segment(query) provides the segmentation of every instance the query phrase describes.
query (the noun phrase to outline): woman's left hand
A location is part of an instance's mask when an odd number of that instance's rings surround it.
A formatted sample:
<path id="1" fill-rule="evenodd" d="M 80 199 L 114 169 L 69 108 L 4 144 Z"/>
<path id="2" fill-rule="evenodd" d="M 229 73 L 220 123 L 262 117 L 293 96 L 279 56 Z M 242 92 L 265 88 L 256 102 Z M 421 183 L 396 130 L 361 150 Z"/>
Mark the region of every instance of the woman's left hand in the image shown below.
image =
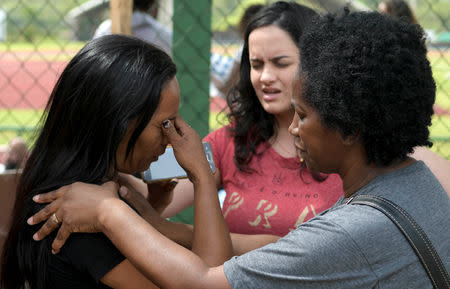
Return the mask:
<path id="1" fill-rule="evenodd" d="M 51 203 L 27 220 L 27 224 L 34 225 L 45 221 L 41 228 L 32 236 L 34 240 L 41 240 L 61 225 L 52 246 L 54 253 L 57 253 L 72 232 L 85 232 L 90 233 L 102 231 L 100 219 L 101 217 L 101 206 L 105 201 L 113 199 L 119 200 L 118 195 L 118 184 L 111 181 L 100 186 L 96 185 L 81 183 L 79 182 L 59 188 L 58 190 L 43 194 L 37 195 L 32 199 L 38 203 Z"/>

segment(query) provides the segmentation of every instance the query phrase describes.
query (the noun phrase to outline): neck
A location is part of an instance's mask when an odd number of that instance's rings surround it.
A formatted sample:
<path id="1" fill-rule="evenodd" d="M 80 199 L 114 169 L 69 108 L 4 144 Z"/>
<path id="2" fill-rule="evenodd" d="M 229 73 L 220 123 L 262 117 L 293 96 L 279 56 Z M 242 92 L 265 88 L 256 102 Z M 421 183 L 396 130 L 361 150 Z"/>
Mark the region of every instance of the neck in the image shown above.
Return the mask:
<path id="1" fill-rule="evenodd" d="M 112 166 L 109 170 L 108 175 L 103 178 L 102 181 L 103 182 L 113 181 L 117 181 L 118 179 L 118 172 L 115 171 L 113 167 Z"/>
<path id="2" fill-rule="evenodd" d="M 411 158 L 407 158 L 406 160 L 394 162 L 394 163 L 388 166 L 378 166 L 371 164 L 367 164 L 363 158 L 360 162 L 354 162 L 353 165 L 342 174 L 340 174 L 343 181 L 344 196 L 347 198 L 351 196 L 356 192 L 369 183 L 375 178 L 383 174 L 403 168 L 408 166 L 415 162 L 415 160 Z"/>
<path id="3" fill-rule="evenodd" d="M 269 141 L 275 151 L 282 156 L 286 158 L 296 157 L 296 151 L 294 143 L 295 139 L 293 135 L 289 133 L 288 128 L 290 124 L 285 120 L 281 122 L 279 118 L 275 118 L 277 119 L 277 126 L 273 129 L 276 131 Z"/>
<path id="4" fill-rule="evenodd" d="M 294 114 L 295 113 L 291 110 L 281 114 L 274 115 L 276 123 L 278 127 L 278 131 L 284 131 L 288 133 L 288 129 L 292 121 Z"/>

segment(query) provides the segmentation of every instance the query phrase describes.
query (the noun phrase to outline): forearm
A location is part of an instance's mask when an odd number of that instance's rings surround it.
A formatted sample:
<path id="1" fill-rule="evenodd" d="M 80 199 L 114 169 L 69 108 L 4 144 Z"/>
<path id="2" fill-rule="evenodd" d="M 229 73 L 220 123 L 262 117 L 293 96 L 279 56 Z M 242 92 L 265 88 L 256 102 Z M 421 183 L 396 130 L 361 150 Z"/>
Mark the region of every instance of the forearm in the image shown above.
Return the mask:
<path id="1" fill-rule="evenodd" d="M 196 255 L 190 251 L 172 242 L 157 231 L 141 218 L 130 208 L 120 201 L 116 200 L 111 200 L 100 209 L 101 213 L 99 219 L 102 226 L 102 231 L 127 258 L 152 281 L 162 288 L 227 288 L 226 280 L 223 275 L 221 268 L 210 268 Z"/>
<path id="2" fill-rule="evenodd" d="M 188 249 L 192 250 L 193 236 L 193 226 L 188 224 L 176 223 L 163 219 L 160 224 L 155 227 L 159 232 L 168 238 L 177 243 Z"/>
<path id="3" fill-rule="evenodd" d="M 268 244 L 276 242 L 280 237 L 278 236 L 261 234 L 253 235 L 230 233 L 233 250 L 233 255 L 241 255 L 248 252 L 262 247 Z M 183 246 L 188 249 L 192 249 L 193 237 L 193 226 L 188 224 L 178 223 L 171 222 L 167 220 L 165 220 L 161 223 L 163 224 L 155 225 L 155 228 L 165 236 L 175 242 Z"/>
<path id="4" fill-rule="evenodd" d="M 212 266 L 221 265 L 233 255 L 232 245 L 228 228 L 223 217 L 218 198 L 215 180 L 211 177 L 201 178 L 201 182 L 194 182 L 194 237 L 192 245 L 192 251 L 198 255 L 208 264 Z"/>

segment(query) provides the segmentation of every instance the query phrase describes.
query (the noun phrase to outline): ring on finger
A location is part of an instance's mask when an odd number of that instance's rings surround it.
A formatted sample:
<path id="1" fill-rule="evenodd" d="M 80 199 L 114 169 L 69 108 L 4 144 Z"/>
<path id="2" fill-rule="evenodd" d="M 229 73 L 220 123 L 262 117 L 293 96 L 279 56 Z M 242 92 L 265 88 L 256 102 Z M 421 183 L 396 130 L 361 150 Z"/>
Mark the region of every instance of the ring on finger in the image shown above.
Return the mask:
<path id="1" fill-rule="evenodd" d="M 59 225 L 60 223 L 60 222 L 55 213 L 53 213 L 51 217 L 52 221 L 55 225 Z"/>

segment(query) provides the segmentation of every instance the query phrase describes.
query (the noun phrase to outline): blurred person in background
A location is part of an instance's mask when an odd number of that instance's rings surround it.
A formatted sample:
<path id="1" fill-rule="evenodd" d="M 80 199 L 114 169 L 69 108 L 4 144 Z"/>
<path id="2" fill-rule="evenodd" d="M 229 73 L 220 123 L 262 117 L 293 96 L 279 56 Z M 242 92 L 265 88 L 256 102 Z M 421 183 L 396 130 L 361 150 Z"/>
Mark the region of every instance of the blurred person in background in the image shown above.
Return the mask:
<path id="1" fill-rule="evenodd" d="M 409 23 L 418 24 L 417 18 L 416 17 L 413 11 L 407 2 L 403 0 L 382 0 L 384 1 L 380 2 L 378 8 L 381 13 L 384 13 L 396 18 L 409 22 Z"/>
<path id="2" fill-rule="evenodd" d="M 230 90 L 236 85 L 239 79 L 239 73 L 243 47 L 241 44 L 231 59 L 227 59 L 225 63 L 226 64 L 222 64 L 227 70 L 221 71 L 221 59 L 216 59 L 224 56 L 213 54 L 211 58 L 211 70 L 212 68 L 211 78 L 213 85 L 218 89 L 220 93 L 223 97 L 227 95 Z M 237 29 L 239 36 L 242 40 L 245 38 L 245 34 L 247 26 L 253 16 L 265 6 L 261 4 L 254 4 L 247 7 L 242 15 L 238 24 Z M 213 72 L 217 71 L 217 73 Z M 219 73 L 219 77 L 217 76 Z"/>
<path id="3" fill-rule="evenodd" d="M 131 29 L 132 35 L 158 47 L 170 55 L 172 54 L 172 32 L 167 28 L 156 20 L 158 12 L 158 0 L 133 0 L 133 12 L 131 18 Z M 111 34 L 111 20 L 108 19 L 101 23 L 95 32 L 93 38 Z"/>
<path id="4" fill-rule="evenodd" d="M 26 141 L 20 137 L 16 137 L 11 140 L 6 149 L 2 157 L 4 162 L 0 168 L 0 172 L 7 170 L 15 170 L 23 168 L 28 157 L 29 152 L 28 147 Z"/>

